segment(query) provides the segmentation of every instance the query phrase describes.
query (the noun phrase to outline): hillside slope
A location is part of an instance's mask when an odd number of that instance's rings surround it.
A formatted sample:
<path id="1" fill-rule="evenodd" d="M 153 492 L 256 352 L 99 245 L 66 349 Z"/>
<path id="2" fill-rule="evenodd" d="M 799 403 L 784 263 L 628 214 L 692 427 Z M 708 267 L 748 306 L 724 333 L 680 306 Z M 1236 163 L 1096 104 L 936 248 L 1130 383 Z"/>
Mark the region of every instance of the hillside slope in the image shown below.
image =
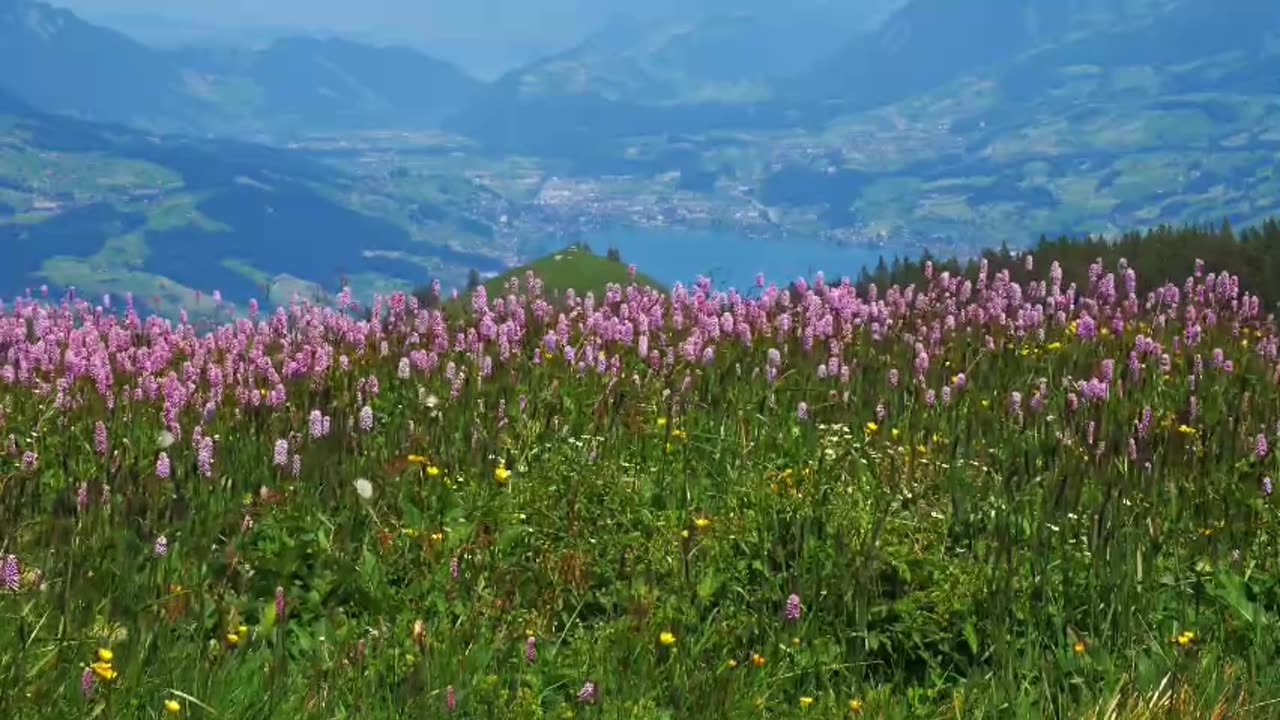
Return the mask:
<path id="1" fill-rule="evenodd" d="M 959 238 L 972 247 L 990 242 L 991 236 L 1026 241 L 1040 234 L 1111 232 L 1138 225 L 1210 221 L 1227 215 L 1242 223 L 1257 222 L 1280 202 L 1280 183 L 1274 160 L 1280 144 L 1280 74 L 1280 6 L 1257 0 L 1241 0 L 1230 13 L 1214 14 L 1212 6 L 1193 0 L 1142 23 L 1077 34 L 995 66 L 884 107 L 837 117 L 809 143 L 813 158 L 789 160 L 764 175 L 762 201 L 781 210 L 815 214 L 827 224 L 911 228 L 917 235 Z"/>
<path id="2" fill-rule="evenodd" d="M 987 0 L 979 4 L 954 0 L 910 0 L 873 33 L 852 38 L 842 50 L 786 85 L 793 96 L 826 101 L 829 107 L 842 110 L 864 109 L 891 103 L 944 85 L 956 79 L 1013 61 L 1023 53 L 1077 36 L 1117 28 L 1140 27 L 1163 41 L 1163 26 L 1180 3 L 1205 6 L 1210 0 Z M 1091 57 L 1090 62 L 1105 64 L 1111 61 L 1104 53 Z"/>
<path id="3" fill-rule="evenodd" d="M 491 256 L 462 252 L 431 240 L 452 224 L 462 232 L 477 225 L 462 210 L 469 197 L 419 204 L 417 212 L 430 216 L 437 230 L 426 236 L 391 213 L 369 213 L 365 207 L 391 204 L 362 188 L 357 202 L 353 179 L 333 168 L 289 151 L 243 143 L 162 137 L 22 109 L 21 103 L 0 92 L 0 202 L 11 210 L 0 214 L 0 296 L 9 296 L 34 286 L 75 287 L 87 294 L 132 292 L 156 311 L 191 305 L 198 294 L 217 290 L 231 303 L 335 291 L 344 276 L 362 296 L 375 289 L 408 288 L 431 273 L 459 283 L 470 266 L 493 272 L 506 266 Z"/>
<path id="4" fill-rule="evenodd" d="M 571 289 L 580 297 L 592 292 L 600 299 L 609 285 L 627 286 L 633 284 L 648 288 L 663 289 L 663 285 L 642 272 L 633 272 L 627 264 L 594 254 L 591 250 L 578 246 L 571 246 L 561 251 L 548 255 L 484 281 L 487 292 L 492 296 L 502 296 L 507 283 L 514 278 L 524 281 L 530 271 L 541 281 L 545 296 L 561 297 Z"/>

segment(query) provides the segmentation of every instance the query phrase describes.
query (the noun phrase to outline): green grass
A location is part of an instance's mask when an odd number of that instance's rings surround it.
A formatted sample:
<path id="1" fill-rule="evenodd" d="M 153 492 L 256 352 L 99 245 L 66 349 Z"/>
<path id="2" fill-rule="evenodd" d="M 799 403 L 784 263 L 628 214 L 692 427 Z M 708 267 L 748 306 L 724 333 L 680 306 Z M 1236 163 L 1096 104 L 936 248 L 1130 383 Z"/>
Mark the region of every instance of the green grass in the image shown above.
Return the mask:
<path id="1" fill-rule="evenodd" d="M 562 297 L 567 290 L 573 289 L 580 297 L 591 291 L 598 300 L 602 298 L 608 285 L 615 284 L 625 286 L 634 283 L 643 287 L 662 289 L 664 285 L 639 271 L 632 280 L 626 262 L 617 262 L 575 246 L 546 256 L 520 267 L 513 269 L 489 279 L 483 283 L 491 298 L 505 295 L 504 287 L 513 277 L 523 281 L 528 272 L 533 272 L 543 283 L 545 295 L 556 297 Z"/>
<path id="2" fill-rule="evenodd" d="M 171 170 L 144 161 L 94 152 L 74 153 L 47 151 L 19 144 L 11 146 L 0 145 L 0 179 L 36 191 L 48 188 L 56 192 L 101 196 L 134 190 L 162 188 L 180 182 L 181 178 Z"/>
<path id="3" fill-rule="evenodd" d="M 116 388 L 139 387 L 106 408 L 91 377 L 55 385 L 59 364 L 36 364 L 31 382 L 0 384 L 4 447 L 0 465 L 0 553 L 22 558 L 17 592 L 0 592 L 0 718 L 161 718 L 168 699 L 190 718 L 438 718 L 452 692 L 462 718 L 845 718 L 860 714 L 878 718 L 1277 718 L 1280 512 L 1259 490 L 1262 476 L 1277 474 L 1277 454 L 1253 455 L 1257 432 L 1276 440 L 1280 395 L 1263 352 L 1276 330 L 1270 322 L 1244 320 L 1236 337 L 1226 307 L 1197 347 L 1171 348 L 1184 331 L 1180 311 L 1157 325 L 1147 312 L 1090 341 L 1049 320 L 1043 337 L 985 328 L 948 330 L 918 384 L 911 379 L 921 334 L 947 303 L 914 302 L 898 333 L 851 323 L 807 348 L 824 300 L 771 306 L 750 345 L 724 333 L 712 358 L 684 356 L 683 344 L 708 323 L 673 322 L 669 304 L 649 327 L 654 350 L 672 349 L 672 365 L 655 368 L 627 342 L 594 340 L 585 308 L 567 308 L 568 337 L 583 358 L 591 345 L 621 364 L 616 378 L 543 346 L 559 316 L 536 320 L 532 298 L 521 299 L 528 330 L 505 359 L 497 343 L 445 352 L 431 373 L 409 366 L 412 351 L 435 346 L 434 319 L 326 329 L 319 315 L 287 332 L 193 346 L 185 337 L 110 331 Z M 195 401 L 172 416 L 182 432 L 165 439 L 163 397 L 146 399 L 152 381 L 170 389 L 185 376 L 207 393 L 204 373 L 238 363 L 222 407 Z M 1097 376 L 1105 359 L 1125 358 L 1140 334 L 1166 348 L 1170 371 L 1148 356 L 1137 380 L 1118 362 L 1109 400 L 1072 407 L 1072 380 Z M 626 270 L 579 250 L 539 261 L 549 291 L 578 278 L 598 287 Z M 287 400 L 273 410 L 262 402 L 274 386 L 259 353 L 278 371 L 297 357 L 329 359 L 312 377 L 286 377 Z M 117 344 L 152 344 L 173 360 L 138 380 L 123 368 L 138 351 Z M 80 679 L 100 647 L 112 651 L 111 668 L 83 698 Z M 1234 371 L 1209 369 L 1192 383 L 1193 355 L 1222 348 Z M 202 473 L 190 433 L 214 438 L 211 469 Z M 926 402 L 924 389 L 956 388 L 960 371 L 969 379 L 947 404 Z M 832 356 L 852 369 L 847 381 L 814 372 Z M 333 418 L 329 435 L 310 436 L 312 409 Z M 599 690 L 595 705 L 574 699 L 587 680 Z M 46 334 L 53 319 L 33 314 L 26 331 Z M 782 373 L 767 380 L 770 349 L 780 350 Z M 783 616 L 792 593 L 802 607 L 799 619 Z M 96 450 L 94 423 L 104 423 L 106 452 Z M 1022 416 L 1010 411 L 1014 391 L 1026 394 Z M 284 590 L 286 618 L 274 611 L 275 588 Z M 272 459 L 279 442 L 288 449 L 283 467 Z M 1150 431 L 1133 429 L 1150 406 Z M 721 327 L 719 307 L 700 317 Z M 35 351 L 63 343 L 54 332 Z M 172 476 L 156 475 L 162 452 Z M 356 426 L 368 406 L 373 428 Z M 1030 399 L 1043 386 L 1043 410 Z"/>

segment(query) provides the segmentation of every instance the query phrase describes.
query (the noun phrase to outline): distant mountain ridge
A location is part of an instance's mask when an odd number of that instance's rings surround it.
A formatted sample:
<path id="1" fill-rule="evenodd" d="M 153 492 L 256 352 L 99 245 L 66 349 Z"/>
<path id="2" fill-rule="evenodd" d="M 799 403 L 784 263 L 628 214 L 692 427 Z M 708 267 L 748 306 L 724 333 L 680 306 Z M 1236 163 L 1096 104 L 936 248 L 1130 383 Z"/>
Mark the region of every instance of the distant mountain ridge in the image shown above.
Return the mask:
<path id="1" fill-rule="evenodd" d="M 277 40 L 260 50 L 215 50 L 187 49 L 169 54 L 202 80 L 208 76 L 217 92 L 234 95 L 239 84 L 250 83 L 257 97 L 244 103 L 243 110 L 247 116 L 266 118 L 289 127 L 328 130 L 431 126 L 469 100 L 479 87 L 479 83 L 448 63 L 407 48 L 370 46 L 334 38 L 290 37 Z"/>
<path id="2" fill-rule="evenodd" d="M 758 16 L 736 13 L 677 20 L 646 21 L 620 17 L 577 46 L 512 71 L 482 89 L 467 106 L 444 121 L 446 130 L 478 139 L 494 151 L 553 153 L 564 147 L 591 148 L 629 136 L 697 132 L 726 127 L 782 127 L 793 121 L 791 109 L 778 99 L 777 85 L 837 50 L 853 29 L 816 14 L 767 21 Z M 813 108 L 794 107 L 797 118 Z"/>
<path id="3" fill-rule="evenodd" d="M 862 37 L 791 85 L 794 97 L 831 101 L 840 111 L 859 110 L 879 106 L 937 88 L 962 77 L 1017 60 L 1021 55 L 1044 48 L 1059 63 L 1106 65 L 1159 62 L 1170 63 L 1194 61 L 1212 53 L 1255 46 L 1261 36 L 1280 28 L 1280 4 L 1269 0 L 1232 0 L 1227 8 L 1218 0 L 985 0 L 980 5 L 949 0 L 911 0 L 871 36 Z"/>
<path id="4" fill-rule="evenodd" d="M 116 32 L 87 22 L 72 13 L 35 0 L 0 0 L 0 84 L 38 108 L 99 121 L 118 122 L 164 130 L 233 134 L 314 129 L 417 128 L 429 127 L 466 104 L 481 84 L 455 66 L 411 49 L 366 46 L 346 41 L 305 38 L 283 38 L 260 50 L 153 49 Z"/>
<path id="5" fill-rule="evenodd" d="M 801 72 L 839 48 L 850 29 L 827 21 L 822 15 L 770 20 L 751 15 L 736 13 L 689 19 L 648 21 L 619 17 L 579 45 L 507 73 L 488 89 L 488 94 L 540 99 L 592 95 L 612 100 L 645 104 L 688 103 L 720 101 L 733 102 L 767 99 L 772 93 L 772 82 Z"/>
<path id="6" fill-rule="evenodd" d="M 833 118 L 891 104 L 984 73 L 1000 76 L 1027 71 L 1031 63 L 1011 71 L 1023 55 L 1038 53 L 1040 66 L 1195 62 L 1215 53 L 1260 47 L 1267 36 L 1280 28 L 1280 4 L 1271 0 L 1232 0 L 1228 9 L 1217 0 L 985 0 L 980 4 L 959 0 L 909 0 L 872 31 L 792 23 L 793 32 L 769 35 L 763 22 L 729 16 L 675 28 L 668 25 L 618 26 L 568 51 L 513 71 L 478 93 L 472 103 L 445 122 L 445 127 L 498 148 L 545 153 L 618 141 L 636 134 L 641 121 L 668 133 L 795 128 L 817 129 Z M 669 68 L 697 69 L 699 73 L 680 75 Z"/>

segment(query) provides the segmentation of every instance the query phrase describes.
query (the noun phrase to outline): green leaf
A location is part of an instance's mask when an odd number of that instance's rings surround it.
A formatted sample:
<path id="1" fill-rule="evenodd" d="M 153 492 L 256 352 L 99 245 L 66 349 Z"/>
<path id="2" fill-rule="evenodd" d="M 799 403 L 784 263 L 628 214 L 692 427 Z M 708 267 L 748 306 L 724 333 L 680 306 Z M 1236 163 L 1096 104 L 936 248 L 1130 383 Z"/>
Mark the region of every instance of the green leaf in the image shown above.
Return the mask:
<path id="1" fill-rule="evenodd" d="M 1212 593 L 1230 607 L 1238 618 L 1251 625 L 1266 623 L 1265 611 L 1248 599 L 1245 581 L 1236 574 L 1220 570 L 1217 577 L 1218 582 L 1212 589 Z"/>
<path id="2" fill-rule="evenodd" d="M 714 572 L 705 572 L 702 576 L 698 583 L 697 592 L 700 599 L 704 600 L 710 600 L 715 594 L 721 583 L 719 578 Z"/>
<path id="3" fill-rule="evenodd" d="M 963 631 L 971 652 L 975 657 L 978 653 L 978 639 L 975 626 L 972 620 L 968 620 L 965 624 Z"/>

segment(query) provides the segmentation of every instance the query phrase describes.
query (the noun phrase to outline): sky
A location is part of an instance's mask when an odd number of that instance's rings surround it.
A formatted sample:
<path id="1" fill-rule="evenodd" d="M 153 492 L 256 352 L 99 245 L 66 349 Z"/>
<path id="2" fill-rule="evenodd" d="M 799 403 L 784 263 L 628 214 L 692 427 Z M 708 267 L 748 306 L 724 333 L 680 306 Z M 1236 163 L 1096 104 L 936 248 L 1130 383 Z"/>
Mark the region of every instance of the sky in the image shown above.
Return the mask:
<path id="1" fill-rule="evenodd" d="M 616 14 L 644 17 L 732 12 L 777 13 L 801 5 L 847 13 L 855 6 L 872 13 L 901 0 L 48 0 L 90 20 L 120 29 L 146 42 L 202 40 L 212 37 L 225 41 L 255 40 L 288 32 L 335 33 L 358 40 L 414 46 L 460 64 L 475 74 L 491 77 L 517 65 L 572 46 Z"/>

